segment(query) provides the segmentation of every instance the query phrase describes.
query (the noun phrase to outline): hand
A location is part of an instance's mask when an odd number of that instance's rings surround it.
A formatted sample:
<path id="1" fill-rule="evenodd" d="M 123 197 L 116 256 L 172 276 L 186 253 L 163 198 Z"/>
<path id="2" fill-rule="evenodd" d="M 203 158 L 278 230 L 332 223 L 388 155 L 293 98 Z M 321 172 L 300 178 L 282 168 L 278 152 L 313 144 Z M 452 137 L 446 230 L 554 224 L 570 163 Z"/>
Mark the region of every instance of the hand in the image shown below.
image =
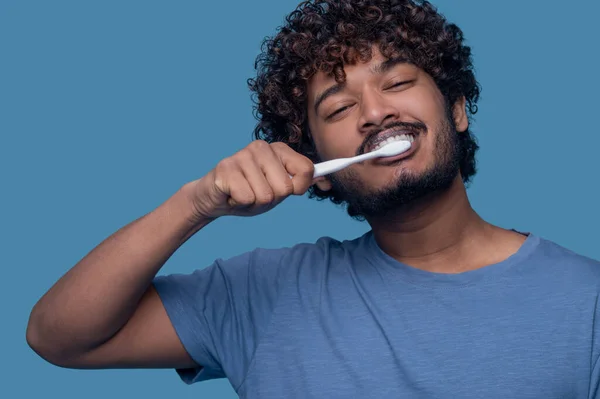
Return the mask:
<path id="1" fill-rule="evenodd" d="M 215 168 L 202 178 L 186 185 L 195 214 L 198 219 L 213 219 L 225 215 L 254 216 L 270 210 L 290 195 L 303 195 L 313 183 L 314 166 L 310 159 L 296 152 L 284 143 L 274 143 L 270 144 L 261 140 L 256 140 L 235 154 L 219 162 Z"/>

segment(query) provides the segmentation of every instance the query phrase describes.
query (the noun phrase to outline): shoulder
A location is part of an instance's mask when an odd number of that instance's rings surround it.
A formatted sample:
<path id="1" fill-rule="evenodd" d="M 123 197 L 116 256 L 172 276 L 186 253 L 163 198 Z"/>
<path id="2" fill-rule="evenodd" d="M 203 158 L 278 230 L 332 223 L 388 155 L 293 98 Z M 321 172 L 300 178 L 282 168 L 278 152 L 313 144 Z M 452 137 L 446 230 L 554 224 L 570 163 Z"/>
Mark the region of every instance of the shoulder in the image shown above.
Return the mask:
<path id="1" fill-rule="evenodd" d="M 364 239 L 362 236 L 354 239 L 342 241 L 332 237 L 326 236 L 322 236 L 312 242 L 302 242 L 286 247 L 272 248 L 260 247 L 240 256 L 257 261 L 269 261 L 269 263 L 284 263 L 288 266 L 292 265 L 307 266 L 315 262 L 322 263 L 330 261 L 333 258 L 339 257 L 359 247 Z"/>
<path id="2" fill-rule="evenodd" d="M 600 261 L 574 251 L 548 239 L 537 237 L 538 242 L 536 250 L 532 252 L 530 259 L 541 267 L 547 273 L 551 273 L 560 278 L 566 283 L 573 283 L 579 285 L 584 285 L 600 291 Z"/>
<path id="3" fill-rule="evenodd" d="M 563 265 L 569 267 L 583 270 L 600 275 L 600 261 L 574 251 L 556 242 L 540 237 L 538 237 L 539 242 L 536 256 L 542 257 L 549 262 Z"/>
<path id="4" fill-rule="evenodd" d="M 342 240 L 327 236 L 322 236 L 311 242 L 301 242 L 290 246 L 277 248 L 261 247 L 256 248 L 251 251 L 226 259 L 219 259 L 222 268 L 231 270 L 242 267 L 251 269 L 258 274 L 267 274 L 272 276 L 292 273 L 297 274 L 319 274 L 325 272 L 331 267 L 340 267 L 345 264 L 349 263 L 349 259 L 354 253 L 362 251 L 366 246 L 366 234 L 357 238 Z"/>

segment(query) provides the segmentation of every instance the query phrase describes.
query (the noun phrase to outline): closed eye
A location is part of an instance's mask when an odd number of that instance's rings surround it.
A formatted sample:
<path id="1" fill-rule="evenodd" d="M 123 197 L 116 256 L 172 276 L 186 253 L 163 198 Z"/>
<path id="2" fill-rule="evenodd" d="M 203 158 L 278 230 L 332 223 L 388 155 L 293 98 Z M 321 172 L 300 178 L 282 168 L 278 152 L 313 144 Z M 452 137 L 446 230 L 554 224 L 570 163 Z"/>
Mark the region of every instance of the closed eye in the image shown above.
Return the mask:
<path id="1" fill-rule="evenodd" d="M 402 81 L 394 83 L 387 88 L 387 89 L 391 89 L 399 87 L 410 83 L 414 81 L 412 80 L 405 80 L 407 81 Z"/>
<path id="2" fill-rule="evenodd" d="M 327 116 L 326 119 L 328 120 L 335 116 L 336 115 L 342 112 L 351 107 L 350 105 L 346 105 L 348 106 L 344 106 L 336 110 L 332 113 Z"/>

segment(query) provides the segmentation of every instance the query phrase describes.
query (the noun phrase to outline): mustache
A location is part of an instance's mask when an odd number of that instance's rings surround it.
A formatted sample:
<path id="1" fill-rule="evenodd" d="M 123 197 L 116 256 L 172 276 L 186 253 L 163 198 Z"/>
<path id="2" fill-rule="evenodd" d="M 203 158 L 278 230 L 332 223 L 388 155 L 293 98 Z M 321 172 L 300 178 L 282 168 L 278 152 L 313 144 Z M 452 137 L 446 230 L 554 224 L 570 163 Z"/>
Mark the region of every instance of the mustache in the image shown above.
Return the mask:
<path id="1" fill-rule="evenodd" d="M 375 129 L 369 133 L 365 139 L 362 144 L 357 150 L 356 155 L 360 155 L 364 154 L 365 150 L 374 142 L 379 134 L 385 131 L 393 130 L 402 131 L 407 131 L 414 134 L 415 136 L 421 133 L 427 133 L 427 128 L 425 124 L 421 122 L 392 122 L 382 127 Z"/>

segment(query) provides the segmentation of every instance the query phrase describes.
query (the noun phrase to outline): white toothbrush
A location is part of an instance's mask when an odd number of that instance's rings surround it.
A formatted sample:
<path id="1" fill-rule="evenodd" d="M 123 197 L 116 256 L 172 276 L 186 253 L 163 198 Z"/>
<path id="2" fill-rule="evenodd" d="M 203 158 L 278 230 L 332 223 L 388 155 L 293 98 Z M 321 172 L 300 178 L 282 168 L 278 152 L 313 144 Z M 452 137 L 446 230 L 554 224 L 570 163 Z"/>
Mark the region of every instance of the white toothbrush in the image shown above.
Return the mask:
<path id="1" fill-rule="evenodd" d="M 363 154 L 355 157 L 335 159 L 315 164 L 314 167 L 314 173 L 313 178 L 315 178 L 329 174 L 340 170 L 355 163 L 378 157 L 388 157 L 395 156 L 407 151 L 411 146 L 411 142 L 404 140 L 390 142 L 389 143 L 374 151 Z"/>

